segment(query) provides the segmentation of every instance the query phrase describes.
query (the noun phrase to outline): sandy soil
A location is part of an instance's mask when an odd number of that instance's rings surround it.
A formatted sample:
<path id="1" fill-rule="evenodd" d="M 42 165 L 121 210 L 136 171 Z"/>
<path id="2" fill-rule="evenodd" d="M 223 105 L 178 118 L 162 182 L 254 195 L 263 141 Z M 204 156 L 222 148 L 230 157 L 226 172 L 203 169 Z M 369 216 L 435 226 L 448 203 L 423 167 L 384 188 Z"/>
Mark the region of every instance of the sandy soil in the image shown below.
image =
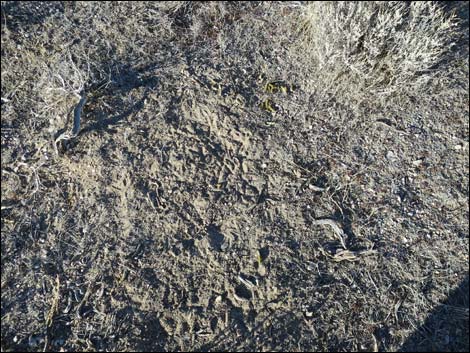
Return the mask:
<path id="1" fill-rule="evenodd" d="M 44 121 L 21 98 L 22 92 L 36 102 L 30 78 L 45 69 L 31 69 L 29 57 L 42 58 L 41 45 L 64 43 L 60 26 L 62 15 L 79 21 L 83 12 L 68 12 L 67 4 L 38 3 L 38 22 L 21 17 L 31 4 L 2 2 L 2 51 L 2 258 L 1 351 L 80 350 L 173 350 L 338 351 L 431 350 L 468 351 L 468 172 L 469 164 L 468 87 L 449 87 L 444 93 L 405 102 L 395 110 L 358 110 L 333 97 L 310 92 L 297 76 L 278 71 L 279 54 L 254 52 L 249 58 L 222 57 L 218 53 L 202 55 L 199 47 L 164 43 L 153 53 L 137 54 L 134 61 L 123 61 L 118 47 L 114 52 L 122 61 L 93 62 L 99 69 L 111 68 L 103 84 L 88 86 L 79 136 L 59 143 L 57 155 L 53 146 L 58 133 L 72 126 L 66 115 L 79 101 L 72 95 Z M 109 15 L 118 21 L 126 12 Z M 45 33 L 31 39 L 24 34 Z M 60 49 L 44 47 L 46 54 Z M 102 38 L 96 28 L 96 42 Z"/>

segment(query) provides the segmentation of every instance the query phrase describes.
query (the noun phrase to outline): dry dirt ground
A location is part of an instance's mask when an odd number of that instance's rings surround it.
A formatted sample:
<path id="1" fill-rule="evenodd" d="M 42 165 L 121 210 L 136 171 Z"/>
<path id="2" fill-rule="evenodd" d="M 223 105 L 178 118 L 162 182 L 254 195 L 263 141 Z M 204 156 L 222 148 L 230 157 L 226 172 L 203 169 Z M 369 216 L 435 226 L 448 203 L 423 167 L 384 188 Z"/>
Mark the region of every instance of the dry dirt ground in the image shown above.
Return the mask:
<path id="1" fill-rule="evenodd" d="M 453 46 L 427 71 L 417 73 L 387 96 L 365 88 L 351 68 L 332 78 L 313 64 L 308 68 L 308 44 L 296 41 L 304 12 L 317 10 L 305 3 L 163 3 L 19 2 L 2 1 L 1 22 L 1 115 L 1 351 L 84 350 L 90 351 L 155 350 L 219 351 L 356 351 L 425 350 L 468 351 L 468 277 L 469 247 L 468 2 L 457 2 L 430 8 L 458 18 Z M 72 127 L 71 116 L 83 88 L 87 96 L 78 137 L 54 143 L 59 135 Z M 437 72 L 428 85 L 415 89 L 414 81 Z M 361 43 L 349 55 L 371 50 Z M 393 76 L 370 87 L 398 82 Z M 366 45 L 371 32 L 356 40 Z M 405 57 L 398 73 L 411 61 Z M 329 38 L 312 38 L 316 44 Z"/>

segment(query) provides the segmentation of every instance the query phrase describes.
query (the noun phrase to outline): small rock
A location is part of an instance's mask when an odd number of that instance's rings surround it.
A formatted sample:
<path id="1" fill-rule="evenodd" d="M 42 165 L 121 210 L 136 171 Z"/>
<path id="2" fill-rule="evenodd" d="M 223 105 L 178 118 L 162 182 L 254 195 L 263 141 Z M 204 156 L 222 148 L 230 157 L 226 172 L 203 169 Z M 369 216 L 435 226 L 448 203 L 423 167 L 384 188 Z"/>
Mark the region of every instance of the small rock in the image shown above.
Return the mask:
<path id="1" fill-rule="evenodd" d="M 262 277 L 266 276 L 266 268 L 263 264 L 259 264 L 258 269 L 258 274 Z"/>
<path id="2" fill-rule="evenodd" d="M 52 345 L 55 346 L 63 346 L 65 342 L 66 341 L 62 338 L 57 338 L 59 339 L 55 339 L 52 341 Z"/>
<path id="3" fill-rule="evenodd" d="M 450 337 L 449 335 L 445 335 L 444 339 L 444 343 L 445 345 L 449 345 L 450 341 Z"/>
<path id="4" fill-rule="evenodd" d="M 28 343 L 30 347 L 35 347 L 41 344 L 43 344 L 44 340 L 44 337 L 40 336 L 37 336 L 33 335 L 29 337 L 28 342 Z"/>

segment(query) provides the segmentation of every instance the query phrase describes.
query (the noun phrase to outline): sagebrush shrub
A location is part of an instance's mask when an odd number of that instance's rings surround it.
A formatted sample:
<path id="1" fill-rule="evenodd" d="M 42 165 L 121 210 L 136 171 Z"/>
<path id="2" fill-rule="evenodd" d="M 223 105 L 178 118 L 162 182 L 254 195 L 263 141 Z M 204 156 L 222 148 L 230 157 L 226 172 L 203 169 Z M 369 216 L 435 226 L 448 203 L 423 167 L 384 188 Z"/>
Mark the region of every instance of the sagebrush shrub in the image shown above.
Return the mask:
<path id="1" fill-rule="evenodd" d="M 397 93 L 407 93 L 420 91 L 437 75 L 444 70 L 437 69 L 449 56 L 457 30 L 457 21 L 455 16 L 446 14 L 439 4 L 432 2 L 313 2 L 302 8 L 298 24 L 298 40 L 293 49 L 301 57 L 302 69 L 312 81 L 315 89 L 334 94 L 339 99 L 361 101 L 367 99 L 384 98 Z"/>

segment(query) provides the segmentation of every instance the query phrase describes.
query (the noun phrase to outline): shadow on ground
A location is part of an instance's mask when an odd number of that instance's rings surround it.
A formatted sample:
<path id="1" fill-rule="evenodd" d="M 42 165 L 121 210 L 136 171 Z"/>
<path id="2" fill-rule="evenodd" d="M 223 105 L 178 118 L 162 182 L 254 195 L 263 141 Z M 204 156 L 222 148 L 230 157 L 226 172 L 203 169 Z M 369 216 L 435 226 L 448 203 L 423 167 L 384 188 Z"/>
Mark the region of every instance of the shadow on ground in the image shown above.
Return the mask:
<path id="1" fill-rule="evenodd" d="M 407 340 L 399 351 L 404 352 L 433 352 L 440 351 L 465 352 L 469 350 L 469 278 L 467 274 L 466 279 L 462 282 L 458 288 L 454 290 L 445 302 L 434 310 L 423 325 L 414 332 Z"/>

